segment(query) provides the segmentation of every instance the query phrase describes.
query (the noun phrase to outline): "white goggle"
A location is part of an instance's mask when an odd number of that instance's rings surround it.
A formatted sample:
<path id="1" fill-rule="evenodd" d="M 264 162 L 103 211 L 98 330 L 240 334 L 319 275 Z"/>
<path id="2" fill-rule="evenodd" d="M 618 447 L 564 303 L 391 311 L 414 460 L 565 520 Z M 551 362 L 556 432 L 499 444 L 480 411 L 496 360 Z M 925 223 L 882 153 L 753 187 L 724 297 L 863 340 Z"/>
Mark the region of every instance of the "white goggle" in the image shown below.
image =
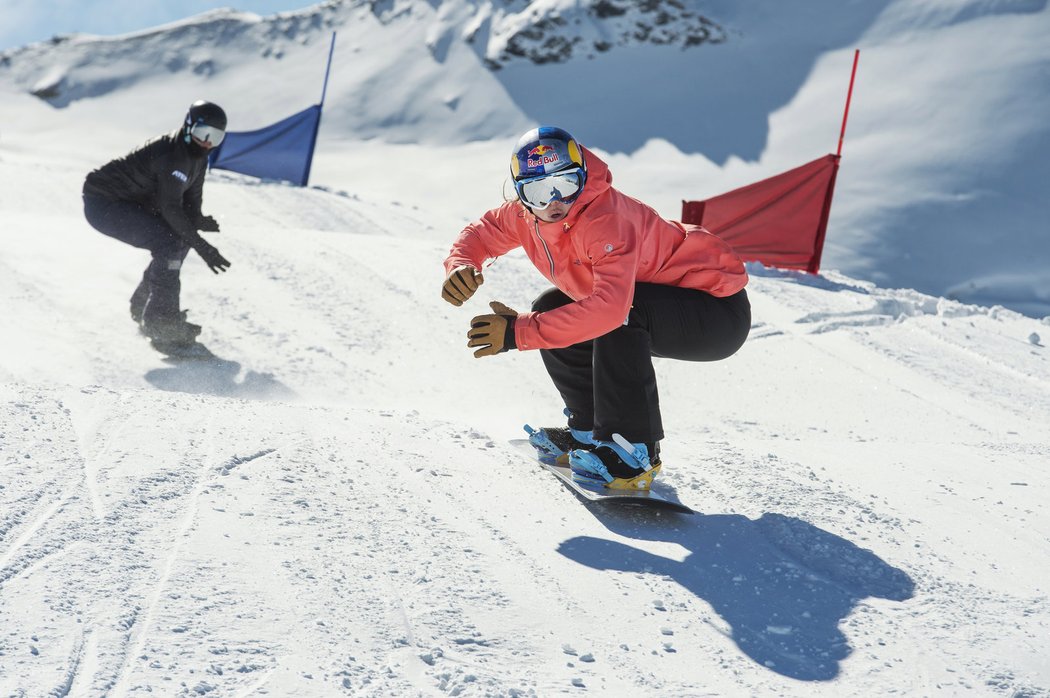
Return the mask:
<path id="1" fill-rule="evenodd" d="M 519 199 L 530 208 L 540 210 L 546 209 L 554 201 L 561 201 L 565 203 L 571 203 L 581 192 L 584 180 L 581 168 L 576 167 L 548 175 L 542 175 L 514 182 Z"/>
<path id="2" fill-rule="evenodd" d="M 221 129 L 201 123 L 196 123 L 190 127 L 189 134 L 195 139 L 207 144 L 211 147 L 216 147 L 221 144 L 225 136 L 225 131 Z"/>

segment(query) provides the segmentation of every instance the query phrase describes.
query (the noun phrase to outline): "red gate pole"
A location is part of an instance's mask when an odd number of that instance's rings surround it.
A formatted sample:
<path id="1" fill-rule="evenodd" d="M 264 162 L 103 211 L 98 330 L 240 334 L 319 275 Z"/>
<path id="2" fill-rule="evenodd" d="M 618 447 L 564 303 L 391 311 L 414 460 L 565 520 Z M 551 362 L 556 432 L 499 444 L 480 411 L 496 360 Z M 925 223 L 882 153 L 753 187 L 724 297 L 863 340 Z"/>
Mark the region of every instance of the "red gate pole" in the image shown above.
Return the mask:
<path id="1" fill-rule="evenodd" d="M 836 156 L 840 158 L 844 138 L 854 83 L 859 57 L 859 49 L 856 49 L 855 52 L 845 109 Z"/>

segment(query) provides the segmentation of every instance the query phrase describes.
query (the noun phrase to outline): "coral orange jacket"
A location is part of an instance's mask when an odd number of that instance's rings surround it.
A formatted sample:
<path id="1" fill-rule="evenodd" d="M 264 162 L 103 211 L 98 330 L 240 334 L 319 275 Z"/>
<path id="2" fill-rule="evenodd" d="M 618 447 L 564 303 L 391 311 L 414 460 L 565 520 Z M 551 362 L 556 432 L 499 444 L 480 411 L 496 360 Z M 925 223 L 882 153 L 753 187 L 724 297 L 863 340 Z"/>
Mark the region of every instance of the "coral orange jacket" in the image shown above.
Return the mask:
<path id="1" fill-rule="evenodd" d="M 630 311 L 636 281 L 694 289 L 719 297 L 729 296 L 744 288 L 748 280 L 744 264 L 727 243 L 700 227 L 663 219 L 651 207 L 614 189 L 608 165 L 584 147 L 588 173 L 586 185 L 565 219 L 551 224 L 539 220 L 517 200 L 507 202 L 466 227 L 456 239 L 445 262 L 446 274 L 465 264 L 481 271 L 484 262 L 521 246 L 542 275 L 576 302 L 542 313 L 520 313 L 515 324 L 515 339 L 518 350 L 565 347 L 601 336 L 624 324 Z"/>

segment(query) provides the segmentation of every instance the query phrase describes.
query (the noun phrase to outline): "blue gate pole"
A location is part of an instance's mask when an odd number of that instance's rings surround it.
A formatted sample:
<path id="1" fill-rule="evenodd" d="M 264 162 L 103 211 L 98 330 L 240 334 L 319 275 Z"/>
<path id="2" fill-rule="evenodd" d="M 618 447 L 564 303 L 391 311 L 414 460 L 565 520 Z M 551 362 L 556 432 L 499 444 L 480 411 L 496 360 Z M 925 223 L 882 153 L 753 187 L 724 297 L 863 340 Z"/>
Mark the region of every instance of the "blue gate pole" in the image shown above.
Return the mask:
<path id="1" fill-rule="evenodd" d="M 323 86 L 321 98 L 319 106 L 323 106 L 325 99 L 329 77 L 336 38 L 336 32 L 333 32 L 331 42 L 329 55 L 326 70 Z"/>
<path id="2" fill-rule="evenodd" d="M 320 102 L 318 105 L 318 113 L 312 136 L 309 155 L 306 166 L 300 186 L 307 186 L 309 178 L 321 120 L 323 112 L 323 105 L 325 100 L 330 73 L 336 38 L 336 32 L 333 32 L 331 41 L 330 48 Z"/>

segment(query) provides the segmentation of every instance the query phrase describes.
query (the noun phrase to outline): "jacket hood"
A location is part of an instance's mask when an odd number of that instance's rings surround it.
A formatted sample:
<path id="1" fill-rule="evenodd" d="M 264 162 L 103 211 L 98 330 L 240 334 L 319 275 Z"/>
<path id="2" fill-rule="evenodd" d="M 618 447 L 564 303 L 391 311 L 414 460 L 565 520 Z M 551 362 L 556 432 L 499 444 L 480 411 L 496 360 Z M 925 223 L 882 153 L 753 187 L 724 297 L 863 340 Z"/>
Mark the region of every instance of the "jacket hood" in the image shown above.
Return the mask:
<path id="1" fill-rule="evenodd" d="M 593 152 L 581 145 L 587 168 L 587 180 L 583 191 L 578 198 L 572 210 L 582 209 L 606 192 L 612 187 L 612 175 L 607 164 Z"/>

